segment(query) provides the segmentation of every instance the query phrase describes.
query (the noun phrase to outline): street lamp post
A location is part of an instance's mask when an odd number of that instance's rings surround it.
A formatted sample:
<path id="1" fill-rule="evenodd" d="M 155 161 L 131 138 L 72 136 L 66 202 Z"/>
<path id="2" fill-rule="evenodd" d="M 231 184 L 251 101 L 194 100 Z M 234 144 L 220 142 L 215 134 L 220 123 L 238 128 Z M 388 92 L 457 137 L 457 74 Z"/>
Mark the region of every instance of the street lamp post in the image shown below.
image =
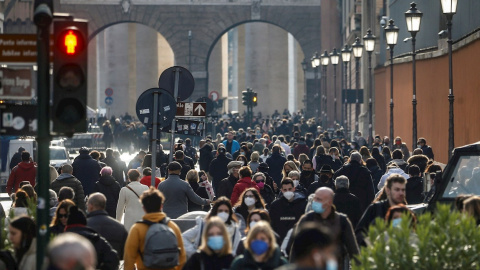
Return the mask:
<path id="1" fill-rule="evenodd" d="M 394 77 L 393 68 L 393 64 L 394 46 L 397 44 L 399 28 L 398 27 L 394 25 L 394 20 L 390 19 L 387 27 L 385 27 L 386 41 L 389 47 L 390 51 L 390 107 L 390 140 L 393 140 L 394 136 L 394 115 L 393 111 L 394 107 L 393 96 L 393 75 Z"/>
<path id="2" fill-rule="evenodd" d="M 355 129 L 356 127 L 355 133 L 359 132 L 359 117 L 360 109 L 359 98 L 360 80 L 359 67 L 360 63 L 360 59 L 362 56 L 363 50 L 363 46 L 360 41 L 360 37 L 356 37 L 356 39 L 352 46 L 353 52 L 355 59 L 355 77 L 356 83 L 355 81 L 356 91 L 356 96 L 355 117 Z"/>
<path id="3" fill-rule="evenodd" d="M 348 65 L 351 59 L 351 54 L 352 50 L 350 49 L 349 48 L 347 44 L 345 44 L 343 49 L 341 50 L 342 60 L 344 64 L 344 75 L 345 81 L 344 86 L 345 84 L 345 89 L 349 89 L 350 86 L 348 82 Z M 345 117 L 344 121 L 346 129 L 346 134 L 348 137 L 349 125 L 350 125 L 348 109 L 347 94 L 346 90 L 345 92 L 344 103 Z"/>
<path id="4" fill-rule="evenodd" d="M 327 51 L 325 50 L 323 54 L 321 56 L 321 63 L 323 71 L 322 70 L 323 84 L 323 93 L 322 97 L 323 101 L 323 111 L 322 109 L 323 117 L 323 121 L 322 125 L 326 130 L 327 126 L 327 120 L 328 122 L 327 115 L 327 67 L 329 63 L 329 56 Z"/>
<path id="5" fill-rule="evenodd" d="M 316 117 L 318 121 L 320 118 L 319 114 L 321 106 L 321 99 L 319 103 L 318 100 L 320 96 L 320 87 L 318 81 L 319 83 L 318 69 L 320 65 L 320 58 L 317 51 L 311 58 L 311 62 L 313 69 L 314 67 L 315 79 L 315 83 L 316 87 L 314 96 L 315 110 L 315 117 Z"/>
<path id="6" fill-rule="evenodd" d="M 304 107 L 303 107 L 306 113 L 307 101 L 307 97 L 306 99 L 307 93 L 307 83 L 306 72 L 308 63 L 305 57 L 304 60 L 301 62 L 302 68 L 304 72 L 304 91 L 303 100 Z"/>
<path id="7" fill-rule="evenodd" d="M 412 149 L 416 149 L 417 137 L 417 116 L 416 107 L 417 103 L 416 94 L 416 51 L 415 47 L 416 39 L 416 34 L 420 31 L 421 20 L 423 13 L 419 11 L 416 7 L 416 3 L 412 2 L 409 10 L 405 14 L 407 29 L 410 33 L 412 37 L 412 55 L 413 75 L 412 79 L 413 83 L 413 97 L 412 101 L 413 109 L 413 120 L 412 145 Z"/>
<path id="8" fill-rule="evenodd" d="M 375 38 L 376 38 L 372 33 L 371 29 L 367 29 L 367 34 L 363 37 L 365 49 L 367 51 L 368 55 L 368 69 L 369 87 L 368 91 L 369 99 L 369 136 L 368 141 L 369 145 L 372 145 L 374 136 L 373 131 L 373 120 L 372 122 L 373 116 L 372 103 L 373 93 L 372 88 L 373 90 L 372 83 L 373 85 L 372 73 L 371 58 L 373 50 L 374 52 L 375 46 Z"/>
<path id="9" fill-rule="evenodd" d="M 337 118 L 337 97 L 336 78 L 336 68 L 338 64 L 340 56 L 336 49 L 335 47 L 330 55 L 330 59 L 333 66 L 334 72 L 334 123 L 336 124 L 338 119 Z"/>
<path id="10" fill-rule="evenodd" d="M 457 0 L 441 0 L 442 7 L 443 13 L 446 15 L 447 21 L 448 40 L 447 38 L 448 46 L 448 50 L 449 72 L 449 93 L 448 97 L 449 103 L 449 135 L 448 156 L 450 160 L 454 147 L 454 105 L 453 82 L 453 74 L 452 51 L 452 23 L 453 15 L 456 14 L 457 4 Z"/>

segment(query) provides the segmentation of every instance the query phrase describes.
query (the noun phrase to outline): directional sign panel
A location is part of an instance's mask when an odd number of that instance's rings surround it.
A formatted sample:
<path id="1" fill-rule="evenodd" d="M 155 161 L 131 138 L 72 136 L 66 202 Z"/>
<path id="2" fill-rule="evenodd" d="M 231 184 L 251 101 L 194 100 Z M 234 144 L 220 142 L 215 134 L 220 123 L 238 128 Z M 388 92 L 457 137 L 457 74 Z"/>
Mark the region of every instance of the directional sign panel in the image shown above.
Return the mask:
<path id="1" fill-rule="evenodd" d="M 198 121 L 182 119 L 176 119 L 175 132 L 176 134 L 180 134 L 194 136 L 199 136 L 203 137 L 204 135 L 204 131 L 205 123 L 202 121 Z M 164 132 L 172 133 L 171 127 L 171 125 L 160 130 Z"/>
<path id="2" fill-rule="evenodd" d="M 4 104 L 0 104 L 0 134 L 15 135 L 37 135 L 37 105 L 26 105 Z"/>
<path id="3" fill-rule="evenodd" d="M 194 102 L 190 103 L 186 102 L 177 102 L 176 118 L 177 117 L 205 117 L 206 115 L 206 103 L 204 102 Z"/>

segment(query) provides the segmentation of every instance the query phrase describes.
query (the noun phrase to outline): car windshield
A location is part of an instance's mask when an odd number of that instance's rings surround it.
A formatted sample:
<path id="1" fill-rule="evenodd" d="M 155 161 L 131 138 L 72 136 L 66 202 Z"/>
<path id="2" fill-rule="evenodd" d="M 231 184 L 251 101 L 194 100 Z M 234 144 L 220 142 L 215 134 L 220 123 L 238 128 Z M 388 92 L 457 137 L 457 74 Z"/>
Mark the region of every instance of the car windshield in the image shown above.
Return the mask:
<path id="1" fill-rule="evenodd" d="M 65 160 L 67 159 L 66 154 L 64 149 L 52 149 L 51 147 L 50 152 L 50 160 Z"/>
<path id="2" fill-rule="evenodd" d="M 461 194 L 471 194 L 480 195 L 480 156 L 461 156 L 458 161 L 452 175 L 450 179 L 443 195 L 444 198 L 454 198 Z"/>

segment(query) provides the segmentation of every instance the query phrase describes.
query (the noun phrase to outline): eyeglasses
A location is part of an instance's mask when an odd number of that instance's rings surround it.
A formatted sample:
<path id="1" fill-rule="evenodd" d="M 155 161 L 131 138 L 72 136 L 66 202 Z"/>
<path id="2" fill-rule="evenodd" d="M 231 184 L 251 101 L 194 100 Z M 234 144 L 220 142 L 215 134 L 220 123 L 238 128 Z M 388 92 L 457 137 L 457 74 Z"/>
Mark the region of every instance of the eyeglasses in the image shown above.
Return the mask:
<path id="1" fill-rule="evenodd" d="M 68 216 L 68 214 L 58 214 L 57 217 L 60 218 L 67 218 Z"/>

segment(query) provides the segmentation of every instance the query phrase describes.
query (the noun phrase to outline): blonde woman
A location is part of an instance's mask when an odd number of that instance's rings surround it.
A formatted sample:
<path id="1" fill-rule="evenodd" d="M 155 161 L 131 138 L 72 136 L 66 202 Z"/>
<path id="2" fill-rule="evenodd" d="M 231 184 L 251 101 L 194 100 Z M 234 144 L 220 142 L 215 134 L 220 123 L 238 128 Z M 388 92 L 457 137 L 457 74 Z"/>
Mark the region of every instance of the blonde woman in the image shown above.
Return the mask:
<path id="1" fill-rule="evenodd" d="M 212 217 L 205 223 L 205 228 L 202 234 L 202 243 L 195 254 L 190 257 L 182 269 L 195 270 L 202 270 L 206 269 L 217 270 L 228 269 L 230 266 L 233 259 L 230 237 L 226 227 L 222 219 L 218 217 Z"/>
<path id="2" fill-rule="evenodd" d="M 262 220 L 256 223 L 250 230 L 244 243 L 246 249 L 243 255 L 238 256 L 233 262 L 229 270 L 240 270 L 275 269 L 283 265 L 287 264 L 287 260 L 282 255 L 277 245 L 275 236 L 273 231 L 268 222 Z"/>
<path id="3" fill-rule="evenodd" d="M 300 171 L 300 170 L 297 166 L 294 161 L 288 161 L 284 163 L 282 174 L 284 179 L 285 178 L 288 177 L 289 173 L 292 171 Z"/>
<path id="4" fill-rule="evenodd" d="M 251 155 L 251 160 L 248 164 L 248 165 L 254 173 L 257 172 L 257 169 L 260 164 L 259 160 L 260 158 L 260 156 L 258 152 L 254 151 Z"/>

